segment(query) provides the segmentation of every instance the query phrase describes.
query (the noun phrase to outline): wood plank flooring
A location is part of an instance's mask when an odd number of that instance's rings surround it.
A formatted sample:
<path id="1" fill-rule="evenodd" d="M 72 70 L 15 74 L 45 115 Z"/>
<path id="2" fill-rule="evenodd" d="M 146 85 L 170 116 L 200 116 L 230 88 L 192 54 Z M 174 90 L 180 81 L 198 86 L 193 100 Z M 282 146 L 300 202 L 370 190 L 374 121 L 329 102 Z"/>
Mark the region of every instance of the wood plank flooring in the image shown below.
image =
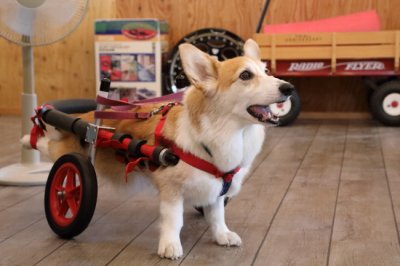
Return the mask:
<path id="1" fill-rule="evenodd" d="M 400 265 L 400 128 L 383 127 L 370 120 L 351 121 L 343 120 L 299 120 L 290 127 L 268 129 L 267 138 L 262 152 L 257 158 L 252 172 L 238 197 L 232 199 L 226 208 L 227 225 L 242 237 L 243 246 L 238 248 L 219 247 L 212 242 L 210 230 L 202 217 L 189 205 L 185 206 L 185 222 L 181 235 L 184 254 L 182 259 L 174 261 L 160 259 L 157 255 L 159 217 L 158 212 L 158 197 L 142 197 L 124 187 L 117 188 L 106 182 L 101 182 L 95 215 L 88 229 L 71 241 L 58 239 L 48 227 L 44 214 L 43 203 L 44 187 L 12 187 L 0 186 L 0 265 L 273 265 Z M 0 130 L 2 134 L 0 154 L 0 167 L 17 162 L 20 155 L 19 143 L 20 119 L 15 117 L 0 117 Z"/>

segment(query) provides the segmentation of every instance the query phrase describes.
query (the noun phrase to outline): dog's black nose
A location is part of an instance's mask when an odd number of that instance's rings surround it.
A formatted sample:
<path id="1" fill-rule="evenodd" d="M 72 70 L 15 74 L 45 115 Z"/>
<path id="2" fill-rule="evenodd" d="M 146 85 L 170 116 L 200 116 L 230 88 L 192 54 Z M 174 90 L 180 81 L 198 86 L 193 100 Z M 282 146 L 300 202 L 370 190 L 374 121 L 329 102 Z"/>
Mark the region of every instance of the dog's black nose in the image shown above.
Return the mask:
<path id="1" fill-rule="evenodd" d="M 293 85 L 289 83 L 286 83 L 286 82 L 281 85 L 280 85 L 279 89 L 282 94 L 286 96 L 290 96 L 294 90 L 295 89 Z"/>

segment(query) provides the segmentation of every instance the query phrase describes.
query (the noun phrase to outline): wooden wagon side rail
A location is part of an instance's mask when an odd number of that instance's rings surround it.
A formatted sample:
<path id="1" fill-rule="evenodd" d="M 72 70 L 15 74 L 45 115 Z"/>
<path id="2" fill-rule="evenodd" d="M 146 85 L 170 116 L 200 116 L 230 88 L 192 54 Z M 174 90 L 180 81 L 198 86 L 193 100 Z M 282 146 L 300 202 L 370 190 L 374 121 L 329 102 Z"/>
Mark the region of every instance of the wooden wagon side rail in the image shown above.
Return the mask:
<path id="1" fill-rule="evenodd" d="M 255 41 L 260 45 L 262 59 L 270 62 L 270 68 L 273 73 L 277 72 L 277 62 L 282 61 L 309 60 L 326 60 L 330 61 L 331 74 L 335 74 L 338 60 L 354 59 L 358 60 L 365 59 L 388 59 L 393 61 L 392 71 L 395 72 L 399 71 L 400 41 L 400 31 L 381 31 L 377 32 L 349 32 L 327 33 L 312 33 L 290 34 L 254 34 Z"/>

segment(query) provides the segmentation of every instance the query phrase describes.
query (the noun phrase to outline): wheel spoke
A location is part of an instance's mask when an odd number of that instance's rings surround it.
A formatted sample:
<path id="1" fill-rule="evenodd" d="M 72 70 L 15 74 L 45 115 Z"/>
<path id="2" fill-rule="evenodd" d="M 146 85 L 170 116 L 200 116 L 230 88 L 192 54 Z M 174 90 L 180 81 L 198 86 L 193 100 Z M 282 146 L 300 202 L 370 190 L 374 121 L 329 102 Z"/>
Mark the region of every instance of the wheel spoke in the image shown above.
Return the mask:
<path id="1" fill-rule="evenodd" d="M 66 192 L 72 197 L 73 197 L 77 195 L 79 195 L 80 189 L 81 187 L 80 186 L 76 186 Z"/>
<path id="2" fill-rule="evenodd" d="M 69 207 L 73 216 L 76 216 L 78 209 L 77 203 L 74 198 L 69 198 L 67 199 L 68 205 Z"/>
<path id="3" fill-rule="evenodd" d="M 66 179 L 67 177 L 66 184 L 66 188 L 68 191 L 72 190 L 75 186 L 75 174 L 73 170 L 69 169 L 68 168 Z"/>
<path id="4" fill-rule="evenodd" d="M 61 216 L 65 217 L 66 214 L 69 208 L 66 200 L 63 200 L 60 204 L 60 209 L 59 207 L 58 215 Z"/>

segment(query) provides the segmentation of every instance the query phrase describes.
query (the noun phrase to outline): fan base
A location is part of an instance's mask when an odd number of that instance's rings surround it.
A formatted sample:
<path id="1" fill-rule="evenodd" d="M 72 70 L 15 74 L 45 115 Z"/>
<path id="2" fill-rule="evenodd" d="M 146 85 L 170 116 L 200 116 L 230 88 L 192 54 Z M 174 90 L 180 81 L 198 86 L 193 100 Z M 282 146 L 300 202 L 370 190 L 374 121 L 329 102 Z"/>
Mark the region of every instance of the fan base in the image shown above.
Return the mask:
<path id="1" fill-rule="evenodd" d="M 22 186 L 26 186 L 45 185 L 47 180 L 48 174 L 53 164 L 48 162 L 40 162 L 42 163 L 26 164 L 18 163 L 10 165 L 0 169 L 0 185 Z"/>

